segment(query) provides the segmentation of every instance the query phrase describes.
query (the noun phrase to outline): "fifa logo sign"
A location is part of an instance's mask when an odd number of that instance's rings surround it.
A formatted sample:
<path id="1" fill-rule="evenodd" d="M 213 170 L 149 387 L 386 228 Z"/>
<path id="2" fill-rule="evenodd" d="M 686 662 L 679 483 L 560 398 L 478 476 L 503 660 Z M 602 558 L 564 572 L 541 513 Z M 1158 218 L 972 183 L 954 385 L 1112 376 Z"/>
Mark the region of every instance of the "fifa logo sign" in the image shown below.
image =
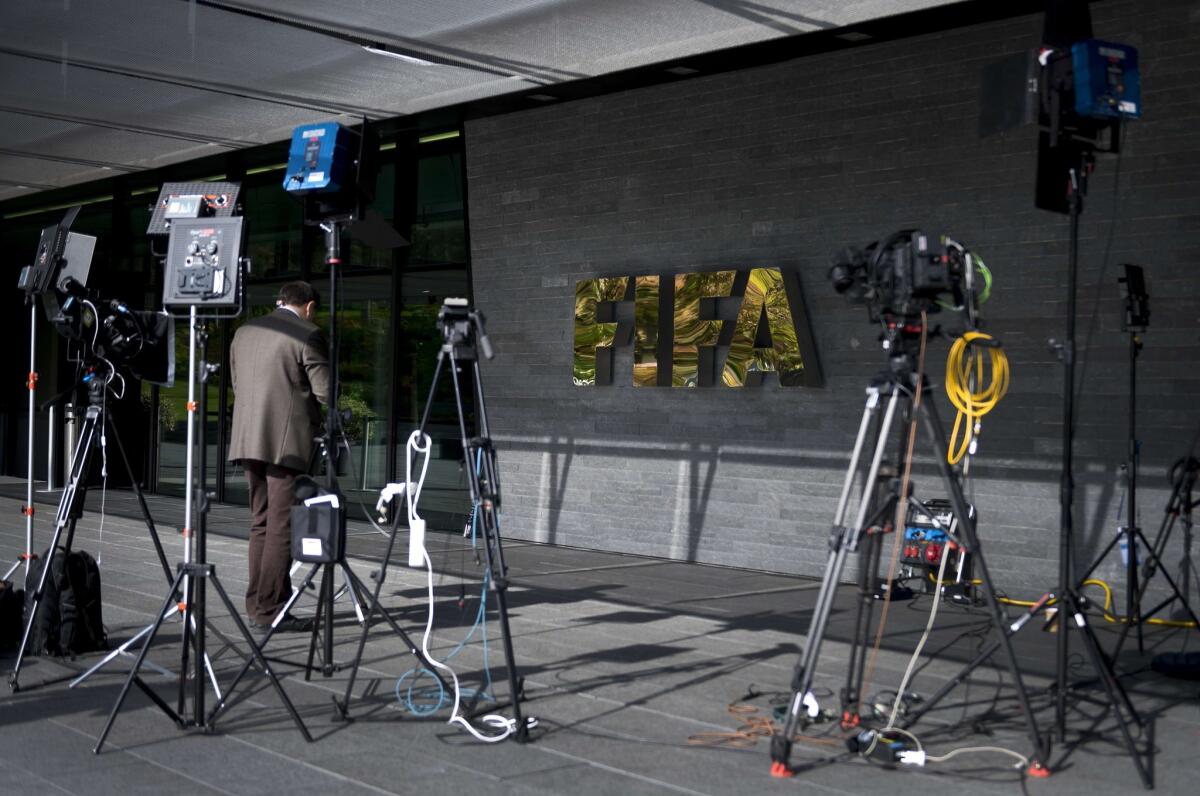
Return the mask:
<path id="1" fill-rule="evenodd" d="M 777 268 L 756 268 L 663 276 L 608 277 L 577 281 L 575 289 L 573 379 L 577 387 L 612 384 L 614 348 L 632 346 L 634 386 L 705 387 L 719 385 L 737 388 L 761 383 L 768 374 L 774 374 L 781 387 L 824 385 L 797 275 Z"/>

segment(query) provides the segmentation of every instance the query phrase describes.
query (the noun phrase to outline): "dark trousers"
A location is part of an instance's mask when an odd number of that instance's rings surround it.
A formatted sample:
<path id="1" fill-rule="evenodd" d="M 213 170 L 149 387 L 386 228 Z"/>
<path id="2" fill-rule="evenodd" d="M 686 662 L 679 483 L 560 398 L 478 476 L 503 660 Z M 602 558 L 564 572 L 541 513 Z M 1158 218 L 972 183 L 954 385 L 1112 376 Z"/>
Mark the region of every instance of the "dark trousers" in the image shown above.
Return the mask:
<path id="1" fill-rule="evenodd" d="M 246 615 L 257 624 L 269 624 L 290 597 L 291 591 L 290 569 L 292 561 L 290 543 L 290 511 L 295 501 L 294 482 L 299 472 L 288 468 L 255 460 L 242 460 L 249 489 L 249 502 L 252 520 L 249 542 L 249 582 L 246 595 Z"/>

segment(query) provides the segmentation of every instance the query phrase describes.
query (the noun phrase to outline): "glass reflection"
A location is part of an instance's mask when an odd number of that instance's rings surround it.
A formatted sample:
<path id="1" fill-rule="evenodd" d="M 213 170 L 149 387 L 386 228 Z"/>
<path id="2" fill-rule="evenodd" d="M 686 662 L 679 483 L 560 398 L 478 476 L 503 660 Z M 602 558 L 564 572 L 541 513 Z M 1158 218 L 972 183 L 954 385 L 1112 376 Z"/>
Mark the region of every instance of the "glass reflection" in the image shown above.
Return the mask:
<path id="1" fill-rule="evenodd" d="M 597 317 L 600 303 L 623 301 L 629 281 L 628 276 L 584 280 L 576 282 L 575 305 L 573 377 L 576 386 L 594 386 L 597 382 L 597 356 L 599 348 L 608 348 L 610 352 L 616 336 L 617 322 L 599 322 Z"/>
<path id="2" fill-rule="evenodd" d="M 751 377 L 761 378 L 761 373 L 777 372 L 782 386 L 795 386 L 802 383 L 803 363 L 797 339 L 796 330 L 781 272 L 773 268 L 756 268 L 750 273 L 743 301 L 737 317 L 728 355 L 723 369 L 722 380 L 726 386 L 743 387 Z"/>
<path id="3" fill-rule="evenodd" d="M 658 382 L 658 373 L 657 350 L 659 335 L 659 316 L 660 278 L 656 276 L 638 276 L 635 281 L 635 341 L 633 382 L 635 386 L 656 386 Z"/>
<path id="4" fill-rule="evenodd" d="M 672 355 L 672 386 L 696 387 L 700 385 L 701 348 L 717 346 L 723 322 L 718 320 L 701 319 L 701 300 L 707 298 L 722 298 L 730 295 L 736 271 L 720 271 L 700 274 L 683 274 L 675 276 L 674 317 L 673 321 L 674 337 Z"/>

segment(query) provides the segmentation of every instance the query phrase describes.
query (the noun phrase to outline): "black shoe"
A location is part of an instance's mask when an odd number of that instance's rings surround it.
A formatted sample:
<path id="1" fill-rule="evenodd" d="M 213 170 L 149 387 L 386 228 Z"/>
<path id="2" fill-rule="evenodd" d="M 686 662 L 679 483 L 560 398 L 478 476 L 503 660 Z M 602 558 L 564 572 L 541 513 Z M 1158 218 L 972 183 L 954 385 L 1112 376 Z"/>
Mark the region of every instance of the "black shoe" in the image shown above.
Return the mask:
<path id="1" fill-rule="evenodd" d="M 301 618 L 293 616 L 289 614 L 284 616 L 275 627 L 276 632 L 297 633 L 311 633 L 314 627 L 314 620 L 311 618 Z"/>
<path id="2" fill-rule="evenodd" d="M 312 618 L 303 619 L 288 614 L 282 618 L 275 627 L 275 632 L 286 632 L 303 633 L 312 631 L 315 622 Z M 252 619 L 247 619 L 247 626 L 253 633 L 265 634 L 272 629 L 272 622 L 260 623 Z"/>

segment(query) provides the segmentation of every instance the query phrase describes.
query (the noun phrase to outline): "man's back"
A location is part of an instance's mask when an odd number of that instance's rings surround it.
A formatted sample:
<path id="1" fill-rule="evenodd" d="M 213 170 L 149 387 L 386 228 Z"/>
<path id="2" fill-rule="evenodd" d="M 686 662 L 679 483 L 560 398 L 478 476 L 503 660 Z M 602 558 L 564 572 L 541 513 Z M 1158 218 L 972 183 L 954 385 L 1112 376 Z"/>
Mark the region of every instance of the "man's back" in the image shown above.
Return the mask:
<path id="1" fill-rule="evenodd" d="M 329 390 L 329 372 L 327 346 L 317 326 L 283 307 L 267 315 L 252 319 L 237 330 L 231 345 L 230 361 L 232 384 L 235 394 L 229 460 L 251 459 L 302 471 L 308 470 L 314 435 L 320 424 L 319 402 L 326 404 Z"/>

